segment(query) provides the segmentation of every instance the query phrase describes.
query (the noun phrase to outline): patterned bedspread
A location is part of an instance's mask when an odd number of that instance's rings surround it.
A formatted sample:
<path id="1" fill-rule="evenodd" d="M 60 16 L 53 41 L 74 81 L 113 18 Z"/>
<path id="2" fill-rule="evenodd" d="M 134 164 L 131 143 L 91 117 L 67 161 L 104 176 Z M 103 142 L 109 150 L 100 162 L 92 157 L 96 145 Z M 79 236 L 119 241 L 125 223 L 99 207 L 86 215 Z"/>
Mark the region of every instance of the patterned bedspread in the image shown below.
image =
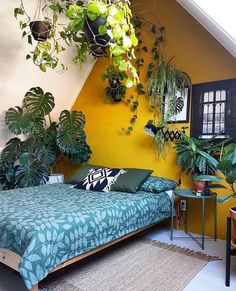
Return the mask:
<path id="1" fill-rule="evenodd" d="M 171 212 L 171 203 L 168 195 L 165 193 L 156 194 L 140 191 L 135 194 L 116 192 L 107 192 L 109 193 L 87 191 L 69 188 L 71 186 L 64 184 L 53 184 L 44 186 L 13 190 L 5 191 L 0 191 L 0 248 L 6 248 L 22 256 L 19 268 L 24 281 L 28 289 L 47 276 L 48 273 L 56 266 L 71 258 L 116 239 L 128 233 L 158 221 L 160 221 L 170 216 Z"/>

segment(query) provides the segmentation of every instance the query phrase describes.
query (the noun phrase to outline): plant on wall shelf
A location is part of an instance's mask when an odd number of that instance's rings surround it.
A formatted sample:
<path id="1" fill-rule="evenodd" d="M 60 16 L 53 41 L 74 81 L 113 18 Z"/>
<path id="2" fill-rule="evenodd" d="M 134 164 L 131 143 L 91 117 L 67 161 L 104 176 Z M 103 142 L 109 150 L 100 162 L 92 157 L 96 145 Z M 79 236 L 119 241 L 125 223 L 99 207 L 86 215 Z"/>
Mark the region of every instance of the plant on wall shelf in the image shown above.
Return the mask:
<path id="1" fill-rule="evenodd" d="M 135 57 L 134 52 L 134 48 L 138 43 L 132 21 L 132 13 L 129 6 L 129 0 L 115 1 L 104 1 L 100 0 L 80 1 L 75 2 L 71 0 L 65 1 L 64 0 L 56 1 L 46 0 L 46 4 L 42 9 L 47 9 L 51 11 L 52 17 L 45 16 L 44 23 L 46 22 L 50 29 L 47 40 L 38 42 L 32 52 L 27 54 L 26 58 L 31 59 L 41 70 L 45 72 L 47 68 L 56 68 L 59 61 L 58 54 L 65 49 L 63 41 L 68 45 L 76 45 L 77 54 L 73 59 L 74 63 L 85 63 L 89 52 L 96 57 L 107 55 L 113 58 L 114 65 L 118 66 L 120 71 L 126 71 L 128 75 L 126 86 L 130 87 L 138 82 L 139 78 L 135 68 L 131 62 Z M 26 21 L 20 21 L 20 26 L 23 31 L 23 37 L 28 37 L 28 42 L 32 44 L 31 31 L 27 29 L 32 22 L 30 17 L 25 10 L 23 0 L 19 8 L 15 8 L 14 12 L 15 16 L 26 15 Z M 59 23 L 60 15 L 68 17 L 69 22 L 67 25 Z"/>
<path id="2" fill-rule="evenodd" d="M 59 122 L 52 122 L 50 114 L 55 105 L 54 98 L 51 93 L 43 91 L 40 87 L 35 87 L 30 89 L 25 95 L 23 100 L 22 107 L 18 106 L 14 107 L 8 109 L 5 116 L 5 120 L 8 127 L 11 132 L 16 135 L 24 134 L 27 138 L 23 139 L 15 137 L 8 141 L 0 156 L 0 170 L 1 182 L 4 189 L 8 189 L 26 187 L 40 185 L 46 183 L 50 174 L 53 165 L 57 158 L 61 156 L 76 164 L 87 162 L 90 157 L 91 151 L 86 142 L 86 136 L 83 129 L 85 124 L 85 117 L 82 112 L 74 111 L 71 112 L 64 110 L 60 113 Z"/>
<path id="3" fill-rule="evenodd" d="M 106 70 L 106 74 L 102 74 L 102 79 L 103 81 L 107 80 L 108 86 L 105 88 L 106 96 L 109 100 L 111 100 L 115 102 L 120 102 L 125 96 L 126 90 L 126 86 L 121 82 L 128 78 L 127 74 L 125 72 L 121 71 L 113 65 L 110 65 Z"/>

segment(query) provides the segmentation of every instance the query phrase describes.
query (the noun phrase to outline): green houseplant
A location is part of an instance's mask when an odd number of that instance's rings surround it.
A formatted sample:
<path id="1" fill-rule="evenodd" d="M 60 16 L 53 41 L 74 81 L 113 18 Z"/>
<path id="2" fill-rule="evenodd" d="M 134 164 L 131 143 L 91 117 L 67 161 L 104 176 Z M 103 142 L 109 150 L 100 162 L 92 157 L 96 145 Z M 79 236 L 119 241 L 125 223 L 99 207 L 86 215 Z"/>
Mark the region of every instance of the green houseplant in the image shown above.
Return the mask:
<path id="1" fill-rule="evenodd" d="M 177 142 L 175 148 L 177 156 L 176 164 L 180 167 L 181 171 L 192 177 L 196 181 L 195 186 L 198 190 L 203 190 L 205 186 L 205 182 L 201 185 L 203 183 L 198 183 L 199 179 L 196 179 L 197 176 L 202 175 L 213 173 L 217 170 L 217 161 L 212 156 L 220 152 L 221 148 L 223 142 L 218 142 L 216 139 L 217 136 L 215 135 L 211 138 L 202 140 L 194 138 L 189 137 L 185 134 L 181 132 L 181 139 Z M 203 180 L 199 182 L 204 182 Z"/>
<path id="2" fill-rule="evenodd" d="M 23 101 L 22 106 L 17 106 L 13 108 L 9 108 L 6 113 L 5 118 L 6 123 L 9 129 L 13 134 L 18 135 L 24 134 L 26 138 L 22 139 L 15 137 L 10 139 L 3 150 L 0 157 L 0 170 L 1 180 L 4 189 L 9 189 L 21 187 L 35 186 L 46 183 L 50 174 L 53 164 L 60 155 L 74 163 L 80 163 L 87 162 L 90 157 L 91 151 L 86 142 L 86 136 L 83 129 L 85 124 L 85 117 L 82 112 L 74 111 L 71 112 L 64 110 L 60 113 L 59 122 L 52 122 L 50 114 L 55 105 L 53 95 L 47 91 L 46 93 L 39 87 L 33 87 L 25 95 Z"/>
<path id="3" fill-rule="evenodd" d="M 222 196 L 217 198 L 219 203 L 224 203 L 232 198 L 236 198 L 236 144 L 232 143 L 224 147 L 221 152 L 221 157 L 219 162 L 216 161 L 217 167 L 216 166 L 218 176 L 212 175 L 201 175 L 196 178 L 200 181 L 205 181 L 213 183 L 209 185 L 208 188 L 217 189 L 226 189 L 228 193 L 226 196 Z M 236 235 L 236 207 L 230 207 L 230 214 L 233 221 L 234 228 L 234 232 Z"/>
<path id="4" fill-rule="evenodd" d="M 128 78 L 127 74 L 125 72 L 121 71 L 116 67 L 112 66 L 114 65 L 109 65 L 111 66 L 107 67 L 106 72 L 105 74 L 102 74 L 102 79 L 103 81 L 107 80 L 108 84 L 109 85 L 105 88 L 106 96 L 109 100 L 111 100 L 115 102 L 120 102 L 125 96 L 126 90 L 126 86 L 121 82 Z"/>
<path id="5" fill-rule="evenodd" d="M 168 122 L 171 117 L 182 111 L 184 105 L 184 101 L 185 89 L 190 87 L 191 83 L 189 76 L 185 73 L 176 69 L 174 65 L 170 62 L 174 59 L 172 58 L 167 61 L 160 52 L 155 58 L 156 62 L 149 64 L 147 74 L 148 78 L 147 89 L 149 100 L 150 107 L 154 112 L 154 120 L 151 121 L 156 127 L 165 129 L 169 128 Z M 157 145 L 158 153 L 165 153 L 166 142 L 164 134 L 159 130 L 154 138 Z M 168 103 L 166 100 L 165 96 L 168 96 Z M 180 93 L 180 96 L 177 95 Z"/>
<path id="6" fill-rule="evenodd" d="M 58 54 L 65 49 L 64 44 L 76 46 L 77 54 L 72 61 L 82 63 L 86 62 L 87 55 L 90 51 L 94 56 L 99 56 L 108 55 L 113 58 L 114 64 L 118 66 L 120 70 L 128 72 L 129 76 L 127 80 L 127 87 L 131 87 L 133 83 L 136 83 L 139 79 L 137 72 L 131 61 L 135 57 L 134 52 L 134 47 L 138 44 L 138 40 L 135 35 L 135 31 L 132 22 L 132 13 L 130 9 L 128 0 L 118 1 L 104 1 L 100 0 L 78 1 L 56 1 L 45 0 L 46 4 L 43 8 L 52 11 L 52 16 L 44 17 L 50 27 L 49 35 L 47 40 L 37 43 L 35 49 L 27 55 L 27 59 L 31 59 L 43 72 L 48 68 L 56 68 L 59 61 Z M 28 37 L 28 42 L 32 43 L 31 32 L 27 29 L 31 22 L 31 18 L 25 10 L 23 0 L 20 7 L 15 9 L 14 13 L 16 17 L 24 15 L 26 20 L 20 22 L 20 26 L 23 31 L 23 37 Z M 70 22 L 67 24 L 59 24 L 61 14 L 67 17 Z"/>

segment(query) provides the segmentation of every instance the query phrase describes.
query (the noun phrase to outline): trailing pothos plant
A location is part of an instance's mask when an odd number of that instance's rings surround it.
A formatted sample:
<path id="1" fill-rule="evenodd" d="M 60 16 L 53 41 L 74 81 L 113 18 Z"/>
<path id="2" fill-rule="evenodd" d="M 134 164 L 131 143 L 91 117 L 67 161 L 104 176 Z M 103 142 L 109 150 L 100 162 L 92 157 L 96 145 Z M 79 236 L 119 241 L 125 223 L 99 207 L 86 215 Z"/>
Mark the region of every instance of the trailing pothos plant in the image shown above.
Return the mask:
<path id="1" fill-rule="evenodd" d="M 50 114 L 55 105 L 53 95 L 49 92 L 45 92 L 39 87 L 33 87 L 25 94 L 22 105 L 14 107 L 8 109 L 5 115 L 5 120 L 9 129 L 13 134 L 18 135 L 24 134 L 26 138 L 13 137 L 7 142 L 6 146 L 2 151 L 0 158 L 0 175 L 2 184 L 4 189 L 8 189 L 26 187 L 40 185 L 46 183 L 52 169 L 53 164 L 60 155 L 73 163 L 81 163 L 86 162 L 90 159 L 91 152 L 90 148 L 86 142 L 86 136 L 83 129 L 85 124 L 85 117 L 82 112 L 63 110 L 60 114 L 58 122 L 52 122 Z"/>
<path id="2" fill-rule="evenodd" d="M 74 64 L 78 62 L 82 64 L 86 62 L 87 55 L 90 51 L 95 56 L 106 54 L 113 58 L 114 65 L 118 66 L 120 71 L 126 71 L 128 75 L 125 86 L 130 87 L 138 82 L 139 78 L 135 68 L 132 64 L 132 59 L 135 58 L 134 52 L 134 48 L 138 43 L 132 21 L 132 13 L 129 6 L 129 0 L 124 0 L 120 1 L 116 0 L 109 1 L 95 0 L 82 1 L 64 0 L 46 0 L 46 6 L 43 7 L 44 11 L 47 9 L 52 12 L 52 17 L 46 16 L 43 19 L 51 29 L 47 40 L 42 42 L 37 42 L 35 47 L 25 58 L 31 59 L 41 70 L 45 72 L 47 68 L 57 68 L 59 61 L 58 54 L 65 49 L 64 45 L 76 45 L 77 53 L 73 60 Z M 19 24 L 23 32 L 23 37 L 27 36 L 29 44 L 33 43 L 29 26 L 32 21 L 31 17 L 27 14 L 22 0 L 20 7 L 14 10 L 15 17 L 22 16 L 26 16 L 25 20 L 20 20 Z M 69 24 L 59 24 L 59 15 L 67 17 Z"/>
<path id="3" fill-rule="evenodd" d="M 115 102 L 119 102 L 125 97 L 126 89 L 127 87 L 121 82 L 128 78 L 127 74 L 125 72 L 121 71 L 113 65 L 111 65 L 107 67 L 106 72 L 105 74 L 102 74 L 102 79 L 103 81 L 107 80 L 108 85 L 105 89 L 107 99 Z"/>

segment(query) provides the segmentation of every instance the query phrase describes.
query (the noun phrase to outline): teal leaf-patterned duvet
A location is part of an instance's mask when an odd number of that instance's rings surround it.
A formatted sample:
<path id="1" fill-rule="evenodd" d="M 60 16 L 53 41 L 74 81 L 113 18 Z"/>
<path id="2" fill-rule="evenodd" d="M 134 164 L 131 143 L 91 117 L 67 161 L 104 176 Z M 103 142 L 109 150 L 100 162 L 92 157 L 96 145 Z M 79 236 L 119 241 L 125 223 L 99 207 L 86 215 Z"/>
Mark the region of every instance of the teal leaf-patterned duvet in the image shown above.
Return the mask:
<path id="1" fill-rule="evenodd" d="M 50 185 L 5 191 L 0 191 L 0 248 L 6 248 L 18 254 L 22 257 L 20 264 L 19 269 L 27 288 L 30 288 L 44 278 L 53 268 L 71 258 L 116 239 L 128 233 L 158 221 L 160 221 L 171 216 L 171 202 L 168 195 L 164 193 L 155 194 L 142 191 L 133 194 L 121 192 L 97 192 L 74 189 L 65 184 L 55 184 Z"/>

